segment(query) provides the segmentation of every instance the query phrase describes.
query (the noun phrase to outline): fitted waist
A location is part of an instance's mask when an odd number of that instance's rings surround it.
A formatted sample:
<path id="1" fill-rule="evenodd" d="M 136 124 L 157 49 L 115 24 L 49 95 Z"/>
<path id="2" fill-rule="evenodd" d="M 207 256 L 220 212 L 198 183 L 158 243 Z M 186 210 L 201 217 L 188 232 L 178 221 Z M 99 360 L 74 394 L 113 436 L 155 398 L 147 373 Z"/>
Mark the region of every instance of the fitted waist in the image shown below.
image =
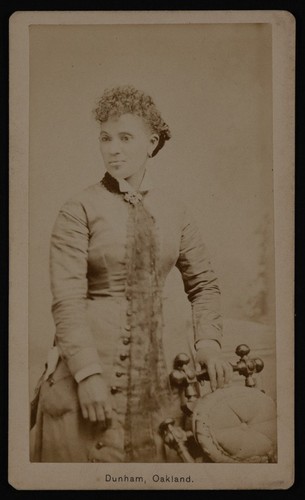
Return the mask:
<path id="1" fill-rule="evenodd" d="M 114 273 L 113 271 L 108 273 L 97 272 L 89 274 L 88 279 L 88 297 L 93 299 L 109 297 L 124 297 L 128 288 L 132 287 L 133 294 L 138 292 L 144 294 L 148 294 L 156 285 L 161 293 L 162 293 L 165 284 L 167 273 L 161 272 L 158 278 L 158 282 L 156 283 L 151 274 L 147 272 L 145 279 L 145 286 L 143 286 L 143 280 L 131 283 L 133 277 L 128 277 L 126 272 L 120 272 Z"/>
<path id="2" fill-rule="evenodd" d="M 112 290 L 106 289 L 100 290 L 88 291 L 88 300 L 94 300 L 92 301 L 98 300 L 127 301 L 131 299 L 133 295 L 138 294 L 145 297 L 149 297 L 156 293 L 160 293 L 164 299 L 164 285 L 163 285 L 153 292 L 150 289 L 144 290 L 140 288 L 138 290 L 136 286 L 131 290 L 126 291 L 125 288 L 122 290 Z"/>
<path id="3" fill-rule="evenodd" d="M 125 294 L 117 294 L 113 295 L 89 295 L 87 299 L 87 304 L 89 308 L 96 308 L 107 309 L 114 312 L 118 309 L 123 311 L 127 310 L 128 305 L 128 301 Z"/>

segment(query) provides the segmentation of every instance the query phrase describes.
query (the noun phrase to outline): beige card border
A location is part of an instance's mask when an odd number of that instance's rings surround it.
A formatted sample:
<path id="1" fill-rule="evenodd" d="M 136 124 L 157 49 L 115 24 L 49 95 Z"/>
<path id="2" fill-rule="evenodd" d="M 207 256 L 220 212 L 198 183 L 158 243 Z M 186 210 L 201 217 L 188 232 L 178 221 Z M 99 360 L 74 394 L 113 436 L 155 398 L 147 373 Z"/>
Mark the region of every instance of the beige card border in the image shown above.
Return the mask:
<path id="1" fill-rule="evenodd" d="M 294 88 L 295 40 L 295 18 L 287 11 L 189 11 L 85 12 L 15 12 L 10 20 L 10 287 L 9 386 L 9 482 L 15 489 L 78 489 L 82 490 L 101 489 L 280 489 L 292 486 L 294 479 L 294 383 L 293 379 L 294 321 L 293 273 L 294 265 Z M 28 27 L 34 24 L 113 24 L 221 23 L 271 23 L 273 36 L 273 83 L 274 181 L 276 292 L 276 309 L 277 341 L 276 345 L 278 410 L 278 444 L 279 458 L 277 464 L 170 464 L 56 464 L 30 463 L 28 455 L 29 446 L 28 385 L 28 331 L 28 166 L 29 150 L 28 140 L 29 100 L 29 50 Z M 107 473 L 112 475 L 145 476 L 146 484 L 126 482 L 111 484 L 104 481 Z M 153 483 L 152 474 L 191 476 L 191 483 Z"/>

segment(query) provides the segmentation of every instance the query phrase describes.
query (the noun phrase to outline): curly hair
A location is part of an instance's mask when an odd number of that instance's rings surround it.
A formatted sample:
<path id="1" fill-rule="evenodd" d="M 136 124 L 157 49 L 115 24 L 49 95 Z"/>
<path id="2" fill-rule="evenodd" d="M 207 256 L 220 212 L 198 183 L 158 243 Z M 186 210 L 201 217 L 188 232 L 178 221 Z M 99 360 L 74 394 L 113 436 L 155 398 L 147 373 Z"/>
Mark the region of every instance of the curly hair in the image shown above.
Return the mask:
<path id="1" fill-rule="evenodd" d="M 150 96 L 130 85 L 125 85 L 105 90 L 95 110 L 95 117 L 97 121 L 101 123 L 105 122 L 111 117 L 118 117 L 126 113 L 130 113 L 141 117 L 150 128 L 153 133 L 157 133 L 159 137 L 159 141 L 157 146 L 151 156 L 155 156 L 160 149 L 164 146 L 165 141 L 170 140 L 171 134 L 168 126 L 163 120 L 159 111 Z"/>

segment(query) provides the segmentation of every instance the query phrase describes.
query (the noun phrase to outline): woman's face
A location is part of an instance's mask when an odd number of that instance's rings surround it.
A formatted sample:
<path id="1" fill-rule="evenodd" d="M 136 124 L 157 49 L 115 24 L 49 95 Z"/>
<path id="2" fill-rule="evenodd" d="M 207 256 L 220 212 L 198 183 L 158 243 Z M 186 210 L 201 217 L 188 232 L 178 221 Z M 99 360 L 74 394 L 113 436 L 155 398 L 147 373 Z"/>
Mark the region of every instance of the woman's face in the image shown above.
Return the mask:
<path id="1" fill-rule="evenodd" d="M 100 149 L 105 165 L 106 170 L 114 177 L 118 179 L 125 179 L 136 187 L 141 182 L 147 160 L 157 145 L 159 138 L 157 134 L 152 134 L 148 127 L 141 117 L 127 113 L 117 117 L 109 118 L 107 122 L 102 123 L 100 138 Z"/>

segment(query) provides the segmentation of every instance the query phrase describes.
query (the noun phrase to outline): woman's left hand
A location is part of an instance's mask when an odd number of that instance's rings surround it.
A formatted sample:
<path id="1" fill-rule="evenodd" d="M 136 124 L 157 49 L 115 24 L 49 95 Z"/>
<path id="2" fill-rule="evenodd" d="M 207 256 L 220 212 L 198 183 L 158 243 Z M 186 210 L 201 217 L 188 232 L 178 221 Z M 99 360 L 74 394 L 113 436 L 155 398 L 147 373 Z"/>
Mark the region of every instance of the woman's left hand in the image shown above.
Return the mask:
<path id="1" fill-rule="evenodd" d="M 211 347 L 207 347 L 198 349 L 196 356 L 196 363 L 198 363 L 202 366 L 205 365 L 207 369 L 210 381 L 211 389 L 213 392 L 218 388 L 222 388 L 226 385 L 231 381 L 233 374 L 233 370 L 232 365 L 228 362 L 224 360 L 221 354 L 218 350 Z"/>

